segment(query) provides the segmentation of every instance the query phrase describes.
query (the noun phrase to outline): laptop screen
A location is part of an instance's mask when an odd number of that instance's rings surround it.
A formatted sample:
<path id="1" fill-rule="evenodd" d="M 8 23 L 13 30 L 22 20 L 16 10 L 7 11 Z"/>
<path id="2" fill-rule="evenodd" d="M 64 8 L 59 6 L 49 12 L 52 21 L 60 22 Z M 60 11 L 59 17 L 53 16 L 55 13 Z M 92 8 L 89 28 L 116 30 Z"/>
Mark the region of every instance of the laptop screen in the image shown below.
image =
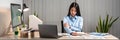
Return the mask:
<path id="1" fill-rule="evenodd" d="M 58 25 L 48 25 L 42 24 L 44 25 L 39 25 L 38 29 L 39 28 L 40 37 L 45 38 L 57 38 L 58 37 L 57 26 Z"/>

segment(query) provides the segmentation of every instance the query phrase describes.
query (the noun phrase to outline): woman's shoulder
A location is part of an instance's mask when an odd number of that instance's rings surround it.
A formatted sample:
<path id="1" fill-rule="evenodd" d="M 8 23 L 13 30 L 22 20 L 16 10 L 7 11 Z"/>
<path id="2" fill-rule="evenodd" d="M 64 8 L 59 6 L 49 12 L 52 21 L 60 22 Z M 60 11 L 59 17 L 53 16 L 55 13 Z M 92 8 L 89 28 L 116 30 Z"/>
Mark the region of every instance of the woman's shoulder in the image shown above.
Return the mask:
<path id="1" fill-rule="evenodd" d="M 78 21 L 79 20 L 83 20 L 83 17 L 79 16 L 77 16 Z"/>
<path id="2" fill-rule="evenodd" d="M 79 16 L 75 16 L 78 18 L 82 18 L 83 20 L 83 17 Z"/>
<path id="3" fill-rule="evenodd" d="M 66 16 L 63 18 L 68 18 L 70 16 Z"/>

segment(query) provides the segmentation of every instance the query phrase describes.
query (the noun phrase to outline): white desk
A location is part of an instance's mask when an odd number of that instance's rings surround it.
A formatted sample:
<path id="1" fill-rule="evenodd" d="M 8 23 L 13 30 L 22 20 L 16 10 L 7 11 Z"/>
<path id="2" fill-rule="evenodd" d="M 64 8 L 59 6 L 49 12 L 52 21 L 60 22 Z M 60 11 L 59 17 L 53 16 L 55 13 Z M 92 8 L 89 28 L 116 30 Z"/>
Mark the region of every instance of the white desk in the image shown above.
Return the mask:
<path id="1" fill-rule="evenodd" d="M 63 39 L 68 40 L 68 39 L 75 40 L 77 39 L 78 40 L 78 39 L 85 40 L 120 40 L 118 38 L 110 34 L 102 37 L 93 36 L 88 34 L 87 35 L 75 36 L 67 36 L 66 33 L 60 33 L 58 34 L 63 37 L 57 38 L 61 40 Z M 20 40 L 35 40 L 46 39 L 50 39 L 54 40 L 51 38 L 39 38 L 39 33 L 37 32 L 33 33 L 36 34 L 34 36 L 36 37 L 32 38 L 17 38 Z M 0 37 L 0 40 L 2 39 L 6 40 L 4 39 L 9 40 L 11 40 L 9 39 L 14 40 L 14 38 L 15 40 L 14 35 L 13 33 L 9 33 L 9 34 L 2 37 Z"/>

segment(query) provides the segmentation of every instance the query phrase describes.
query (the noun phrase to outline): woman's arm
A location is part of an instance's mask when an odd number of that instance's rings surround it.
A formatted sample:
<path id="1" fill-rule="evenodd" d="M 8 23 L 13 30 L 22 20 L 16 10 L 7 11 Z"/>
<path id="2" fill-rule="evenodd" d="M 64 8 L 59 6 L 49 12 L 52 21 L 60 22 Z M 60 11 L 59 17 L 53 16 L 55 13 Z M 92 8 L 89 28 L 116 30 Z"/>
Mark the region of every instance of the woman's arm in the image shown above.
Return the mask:
<path id="1" fill-rule="evenodd" d="M 64 23 L 64 28 L 66 31 L 68 33 L 74 36 L 77 36 L 79 34 L 76 32 L 71 30 L 69 25 L 67 24 L 69 23 Z"/>
<path id="2" fill-rule="evenodd" d="M 79 19 L 79 25 L 80 31 L 82 31 L 83 23 L 83 18 L 81 16 Z"/>
<path id="3" fill-rule="evenodd" d="M 64 17 L 63 21 L 63 25 L 66 32 L 68 33 L 72 33 L 73 32 L 70 28 L 70 26 L 69 26 L 67 17 Z"/>
<path id="4" fill-rule="evenodd" d="M 64 28 L 67 33 L 69 33 L 69 34 L 73 32 L 70 28 L 71 27 L 67 24 L 69 23 L 64 23 Z"/>
<path id="5" fill-rule="evenodd" d="M 66 18 L 68 17 L 64 17 L 63 23 L 65 31 L 71 35 L 76 36 L 78 35 L 78 33 L 74 31 L 72 31 L 69 25 L 69 21 L 68 23 L 69 19 Z"/>

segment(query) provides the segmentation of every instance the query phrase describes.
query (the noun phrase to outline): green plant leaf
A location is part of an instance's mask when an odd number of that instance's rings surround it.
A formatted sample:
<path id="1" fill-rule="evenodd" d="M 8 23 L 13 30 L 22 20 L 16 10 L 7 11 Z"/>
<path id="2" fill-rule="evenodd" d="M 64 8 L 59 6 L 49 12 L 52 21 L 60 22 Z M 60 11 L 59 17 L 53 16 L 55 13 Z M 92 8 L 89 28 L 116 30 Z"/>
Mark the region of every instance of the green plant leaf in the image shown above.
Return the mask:
<path id="1" fill-rule="evenodd" d="M 119 17 L 118 17 L 114 19 L 112 18 L 114 17 L 110 17 L 110 19 L 108 13 L 106 17 L 106 18 L 102 20 L 100 15 L 99 17 L 98 26 L 96 26 L 96 32 L 107 33 L 111 27 L 113 23 L 117 20 L 118 20 Z"/>
<path id="2" fill-rule="evenodd" d="M 111 17 L 108 22 L 108 29 L 105 30 L 108 31 L 109 31 L 110 27 L 110 24 L 113 18 L 114 17 Z"/>
<path id="3" fill-rule="evenodd" d="M 113 17 L 111 17 L 109 21 L 109 23 L 110 23 Z"/>
<path id="4" fill-rule="evenodd" d="M 107 13 L 106 19 L 105 23 L 106 21 L 105 25 L 105 29 L 107 30 L 104 31 L 105 33 L 109 31 L 107 31 L 108 27 L 108 23 L 109 15 Z"/>
<path id="5" fill-rule="evenodd" d="M 102 27 L 103 31 L 103 33 L 106 29 L 105 28 L 105 20 L 103 20 L 103 27 L 102 25 L 103 29 Z"/>
<path id="6" fill-rule="evenodd" d="M 101 32 L 103 32 L 102 25 L 102 20 L 100 16 L 99 19 L 99 26 L 97 27 L 99 27 Z"/>
<path id="7" fill-rule="evenodd" d="M 96 27 L 96 32 L 99 32 L 97 25 Z"/>
<path id="8" fill-rule="evenodd" d="M 119 17 L 118 17 L 116 18 L 112 21 L 111 22 L 109 25 L 109 29 L 112 25 Z"/>

